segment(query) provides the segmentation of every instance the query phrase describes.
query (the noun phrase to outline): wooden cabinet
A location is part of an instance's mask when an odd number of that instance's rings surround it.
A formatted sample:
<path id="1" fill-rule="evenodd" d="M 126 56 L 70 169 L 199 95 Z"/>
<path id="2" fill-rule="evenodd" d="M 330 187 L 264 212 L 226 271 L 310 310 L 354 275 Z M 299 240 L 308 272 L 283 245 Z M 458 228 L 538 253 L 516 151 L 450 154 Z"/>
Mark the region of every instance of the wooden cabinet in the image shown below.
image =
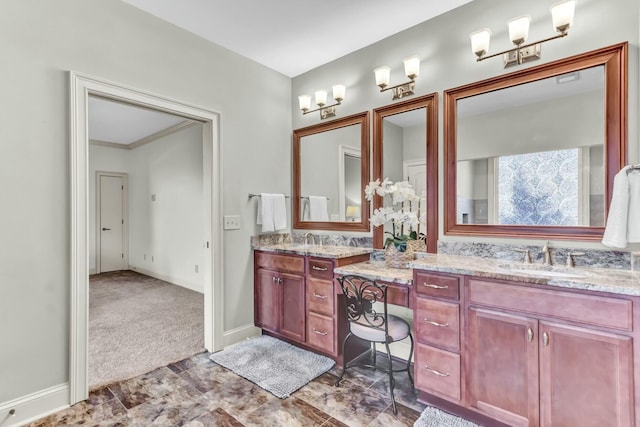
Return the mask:
<path id="1" fill-rule="evenodd" d="M 461 371 L 460 340 L 461 334 L 459 290 L 459 276 L 415 271 L 414 276 L 414 329 L 417 342 L 415 352 L 415 382 L 416 388 L 457 403 L 461 401 Z"/>
<path id="2" fill-rule="evenodd" d="M 632 327 L 630 301 L 625 299 L 535 288 L 471 278 L 468 281 L 469 302 L 466 358 L 469 369 L 467 377 L 468 406 L 476 411 L 512 426 L 542 426 L 547 427 L 568 426 L 634 426 L 633 356 L 632 337 L 624 334 Z M 618 311 L 606 314 L 609 307 L 617 307 Z M 516 297 L 526 295 L 526 300 Z"/>
<path id="3" fill-rule="evenodd" d="M 336 312 L 335 295 L 333 279 L 333 260 L 321 259 L 310 257 L 308 261 L 307 294 L 307 328 L 308 344 L 315 349 L 319 350 L 324 353 L 335 356 L 337 347 L 336 338 L 336 327 L 335 316 Z"/>
<path id="4" fill-rule="evenodd" d="M 304 257 L 290 255 L 269 254 L 256 252 L 255 259 L 255 278 L 254 283 L 255 311 L 255 325 L 268 331 L 299 342 L 304 343 L 306 339 L 306 325 L 305 321 L 306 311 L 304 269 Z"/>

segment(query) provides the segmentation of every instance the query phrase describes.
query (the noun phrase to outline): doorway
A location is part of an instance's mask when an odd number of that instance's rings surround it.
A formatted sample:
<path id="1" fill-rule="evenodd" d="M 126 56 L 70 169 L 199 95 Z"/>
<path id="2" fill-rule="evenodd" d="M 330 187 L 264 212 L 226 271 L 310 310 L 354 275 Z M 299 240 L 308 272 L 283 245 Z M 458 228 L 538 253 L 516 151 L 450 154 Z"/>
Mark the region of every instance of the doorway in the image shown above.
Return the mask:
<path id="1" fill-rule="evenodd" d="M 96 215 L 96 273 L 101 273 L 126 269 L 128 265 L 128 210 L 127 203 L 128 183 L 127 174 L 112 172 L 96 172 L 96 198 L 97 204 Z"/>
<path id="2" fill-rule="evenodd" d="M 88 190 L 89 185 L 88 166 L 88 125 L 87 121 L 88 97 L 92 95 L 163 111 L 203 123 L 203 200 L 204 228 L 202 244 L 205 259 L 201 268 L 204 279 L 204 334 L 205 348 L 209 351 L 221 350 L 223 345 L 222 272 L 221 181 L 219 130 L 219 114 L 191 105 L 75 72 L 70 72 L 70 121 L 71 243 L 71 263 L 70 280 L 71 284 L 70 343 L 70 405 L 88 398 L 88 278 L 89 274 L 88 257 Z"/>

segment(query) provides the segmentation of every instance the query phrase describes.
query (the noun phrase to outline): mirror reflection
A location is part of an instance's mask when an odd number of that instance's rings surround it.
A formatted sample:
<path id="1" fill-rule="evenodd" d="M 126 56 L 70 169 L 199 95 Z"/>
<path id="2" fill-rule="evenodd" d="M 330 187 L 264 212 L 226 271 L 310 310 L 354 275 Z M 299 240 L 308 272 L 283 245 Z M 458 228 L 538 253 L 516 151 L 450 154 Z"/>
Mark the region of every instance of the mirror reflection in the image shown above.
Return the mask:
<path id="1" fill-rule="evenodd" d="M 361 163 L 360 136 L 360 128 L 357 124 L 300 138 L 300 200 L 301 208 L 300 221 L 329 221 L 333 222 L 360 221 L 361 193 L 362 184 L 360 175 Z"/>
<path id="2" fill-rule="evenodd" d="M 521 70 L 444 91 L 444 174 L 445 180 L 444 233 L 448 235 L 553 238 L 600 240 L 604 231 L 608 203 L 611 199 L 614 178 L 627 160 L 627 77 L 628 43 L 622 43 Z"/>
<path id="3" fill-rule="evenodd" d="M 292 207 L 294 228 L 299 229 L 357 231 L 368 231 L 368 217 L 369 207 L 367 203 L 363 204 L 363 189 L 369 178 L 369 112 L 364 112 L 343 118 L 295 130 L 293 134 L 293 190 Z"/>
<path id="4" fill-rule="evenodd" d="M 457 182 L 456 221 L 460 224 L 489 224 L 567 226 L 603 226 L 605 214 L 605 178 L 604 171 L 605 115 L 604 66 L 598 66 L 457 100 L 457 139 L 456 166 Z"/>

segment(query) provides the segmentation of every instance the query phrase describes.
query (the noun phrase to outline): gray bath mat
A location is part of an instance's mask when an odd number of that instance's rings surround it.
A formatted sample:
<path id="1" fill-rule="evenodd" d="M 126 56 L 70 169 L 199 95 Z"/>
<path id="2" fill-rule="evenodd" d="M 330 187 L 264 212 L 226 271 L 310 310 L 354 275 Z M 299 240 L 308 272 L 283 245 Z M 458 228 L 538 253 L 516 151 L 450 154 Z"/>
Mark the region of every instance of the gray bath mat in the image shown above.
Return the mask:
<path id="1" fill-rule="evenodd" d="M 476 424 L 471 422 L 444 412 L 438 409 L 431 407 L 427 407 L 422 413 L 419 419 L 414 423 L 414 427 L 480 427 Z"/>
<path id="2" fill-rule="evenodd" d="M 334 361 L 326 357 L 299 348 L 269 336 L 263 335 L 236 344 L 220 352 L 210 355 L 211 360 L 245 378 L 280 398 L 285 398 L 318 376 L 332 368 Z"/>

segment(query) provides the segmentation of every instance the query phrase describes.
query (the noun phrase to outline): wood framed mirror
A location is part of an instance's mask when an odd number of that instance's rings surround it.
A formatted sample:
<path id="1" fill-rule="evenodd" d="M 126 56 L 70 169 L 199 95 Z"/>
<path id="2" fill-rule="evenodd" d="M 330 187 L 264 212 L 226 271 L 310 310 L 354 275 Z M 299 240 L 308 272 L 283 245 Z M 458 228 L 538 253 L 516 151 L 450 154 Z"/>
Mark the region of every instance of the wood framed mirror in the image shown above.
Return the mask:
<path id="1" fill-rule="evenodd" d="M 369 111 L 324 123 L 321 123 L 293 131 L 293 187 L 292 210 L 294 229 L 368 232 L 369 206 L 364 197 L 364 186 L 369 182 L 370 172 L 369 128 L 370 124 Z"/>
<path id="2" fill-rule="evenodd" d="M 444 176 L 445 180 L 444 233 L 450 235 L 598 240 L 602 238 L 608 206 L 611 200 L 614 175 L 627 163 L 627 42 L 444 91 Z"/>
<path id="3" fill-rule="evenodd" d="M 378 108 L 373 111 L 373 180 L 388 178 L 394 182 L 408 180 L 422 199 L 419 206 L 414 208 L 420 209 L 420 216 L 424 219 L 420 224 L 419 233 L 426 235 L 426 250 L 433 253 L 437 252 L 438 222 L 438 118 L 437 92 L 420 97 Z M 381 226 L 373 229 L 374 241 L 374 248 L 383 248 L 384 228 Z M 382 197 L 375 195 L 373 202 L 373 210 L 382 207 L 384 202 Z"/>

